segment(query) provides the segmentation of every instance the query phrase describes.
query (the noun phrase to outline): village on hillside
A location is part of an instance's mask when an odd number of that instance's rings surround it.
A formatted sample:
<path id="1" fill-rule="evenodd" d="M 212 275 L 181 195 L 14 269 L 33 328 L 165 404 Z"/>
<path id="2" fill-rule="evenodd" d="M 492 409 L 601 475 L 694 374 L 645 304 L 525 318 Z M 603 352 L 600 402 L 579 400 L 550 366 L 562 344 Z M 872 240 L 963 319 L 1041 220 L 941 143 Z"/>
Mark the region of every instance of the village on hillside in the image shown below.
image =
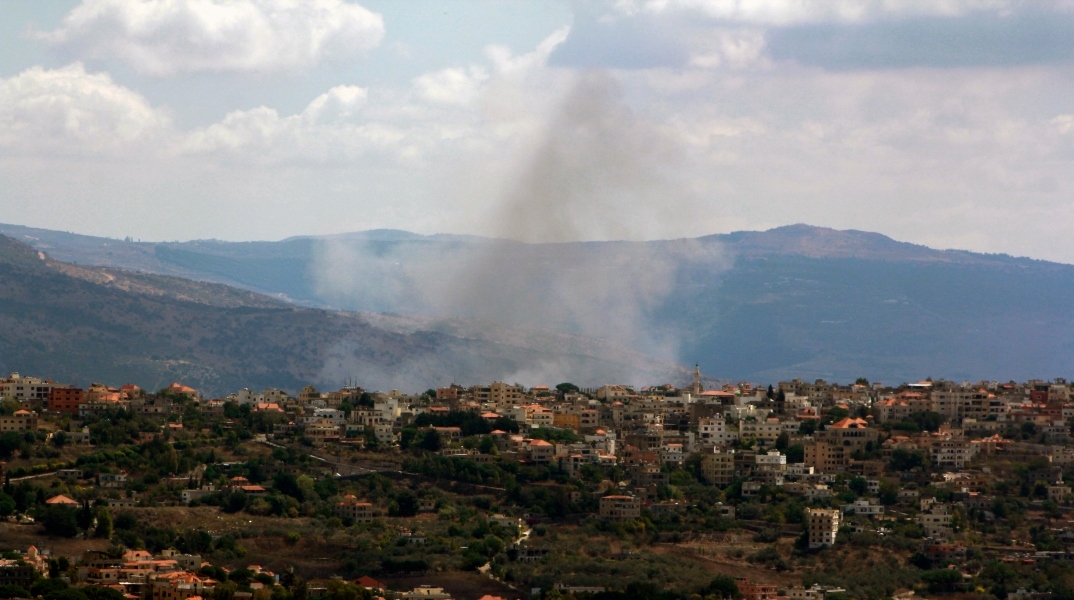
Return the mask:
<path id="1" fill-rule="evenodd" d="M 1067 380 L 1015 382 L 921 381 L 892 387 L 862 379 L 848 385 L 796 379 L 767 385 L 735 384 L 706 390 L 696 369 L 692 385 L 578 387 L 572 384 L 528 387 L 500 382 L 469 387 L 453 385 L 417 394 L 361 388 L 239 391 L 225 398 L 208 398 L 179 382 L 152 393 L 133 385 L 76 387 L 14 373 L 0 381 L 0 446 L 4 483 L 0 498 L 0 597 L 57 600 L 355 600 L 361 598 L 475 599 L 516 598 L 831 600 L 931 597 L 1031 600 L 1074 598 L 1074 528 L 1070 479 L 1074 474 L 1074 403 Z"/>

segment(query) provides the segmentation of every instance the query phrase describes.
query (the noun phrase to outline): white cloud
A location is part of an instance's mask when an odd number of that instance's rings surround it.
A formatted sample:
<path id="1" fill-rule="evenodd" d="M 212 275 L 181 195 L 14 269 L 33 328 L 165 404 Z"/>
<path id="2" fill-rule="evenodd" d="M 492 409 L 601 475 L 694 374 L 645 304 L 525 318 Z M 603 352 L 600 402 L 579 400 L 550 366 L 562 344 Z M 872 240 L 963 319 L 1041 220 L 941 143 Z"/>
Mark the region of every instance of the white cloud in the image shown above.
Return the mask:
<path id="1" fill-rule="evenodd" d="M 472 66 L 468 69 L 460 68 L 450 68 L 431 73 L 425 74 L 414 79 L 413 84 L 421 98 L 431 103 L 465 105 L 471 103 L 478 95 L 483 85 L 490 77 L 487 69 L 477 66 Z"/>
<path id="2" fill-rule="evenodd" d="M 486 47 L 485 54 L 492 63 L 496 71 L 502 73 L 508 73 L 514 71 L 525 71 L 546 66 L 549 58 L 554 50 L 568 38 L 571 29 L 568 25 L 558 29 L 541 41 L 533 51 L 515 57 L 509 48 L 501 45 L 490 45 Z"/>
<path id="3" fill-rule="evenodd" d="M 303 116 L 310 122 L 323 122 L 332 120 L 337 121 L 354 117 L 365 104 L 368 97 L 368 90 L 357 86 L 342 85 L 335 87 L 314 99 L 303 112 Z"/>
<path id="4" fill-rule="evenodd" d="M 327 58 L 349 58 L 375 47 L 382 41 L 385 31 L 382 17 L 358 5 L 335 0 L 85 0 L 71 11 L 57 30 L 38 34 L 38 38 L 85 58 L 115 58 L 126 62 L 139 72 L 158 76 L 186 72 L 266 72 L 308 68 Z"/>
<path id="5" fill-rule="evenodd" d="M 737 68 L 744 68 L 767 63 L 764 55 L 765 45 L 764 32 L 756 29 L 735 29 L 731 30 L 718 28 L 707 32 L 701 37 L 693 42 L 689 63 L 691 67 L 708 68 L 724 67 Z"/>
<path id="6" fill-rule="evenodd" d="M 692 12 L 716 19 L 760 25 L 787 25 L 803 23 L 828 22 L 856 23 L 885 18 L 898 18 L 924 16 L 955 17 L 978 11 L 1005 11 L 1020 3 L 1015 0 L 619 0 L 613 5 L 620 14 L 661 13 L 679 11 Z"/>
<path id="7" fill-rule="evenodd" d="M 64 154 L 81 151 L 97 151 L 121 149 L 164 136 L 171 130 L 170 121 L 165 111 L 154 107 L 141 95 L 115 83 L 107 73 L 88 73 L 80 62 L 49 71 L 35 66 L 7 79 L 0 80 L 0 147 L 14 148 L 22 152 L 50 152 Z"/>

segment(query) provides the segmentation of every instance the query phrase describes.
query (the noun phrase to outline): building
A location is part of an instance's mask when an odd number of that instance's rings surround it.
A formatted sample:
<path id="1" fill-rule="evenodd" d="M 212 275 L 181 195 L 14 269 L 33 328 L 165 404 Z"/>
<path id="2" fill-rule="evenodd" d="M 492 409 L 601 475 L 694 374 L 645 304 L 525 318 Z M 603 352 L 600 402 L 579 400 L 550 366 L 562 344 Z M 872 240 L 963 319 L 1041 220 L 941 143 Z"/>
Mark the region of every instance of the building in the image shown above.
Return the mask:
<path id="1" fill-rule="evenodd" d="M 6 416 L 0 416 L 0 433 L 12 431 L 35 431 L 38 426 L 38 419 L 37 414 L 29 411 L 20 409 L 15 411 L 12 415 Z"/>
<path id="2" fill-rule="evenodd" d="M 818 440 L 804 445 L 804 463 L 808 466 L 813 467 L 818 473 L 829 473 L 846 470 L 850 460 L 850 454 L 846 447 L 824 440 Z"/>
<path id="3" fill-rule="evenodd" d="M 185 571 L 174 571 L 163 573 L 151 573 L 147 575 L 148 590 L 146 600 L 186 600 L 195 596 L 201 596 L 208 591 L 205 581 L 193 573 Z"/>
<path id="4" fill-rule="evenodd" d="M 368 502 L 361 502 L 353 495 L 347 494 L 341 501 L 337 503 L 333 513 L 342 519 L 350 519 L 356 523 L 368 523 L 372 522 L 375 516 L 373 505 Z"/>
<path id="5" fill-rule="evenodd" d="M 0 398 L 7 400 L 14 400 L 19 402 L 40 403 L 49 399 L 50 392 L 54 384 L 50 381 L 45 381 L 32 377 L 24 377 L 17 373 L 11 373 L 6 380 L 0 380 Z"/>
<path id="6" fill-rule="evenodd" d="M 835 509 L 818 509 L 808 508 L 807 513 L 807 529 L 810 549 L 815 549 L 834 546 L 841 521 L 840 512 Z"/>
<path id="7" fill-rule="evenodd" d="M 578 432 L 581 428 L 581 415 L 573 413 L 559 412 L 554 412 L 552 423 L 553 427 L 571 429 Z"/>
<path id="8" fill-rule="evenodd" d="M 27 590 L 31 587 L 35 579 L 35 570 L 33 566 L 29 564 L 15 564 L 0 564 L 0 586 L 7 586 L 5 585 L 17 586 Z"/>
<path id="9" fill-rule="evenodd" d="M 605 519 L 621 521 L 635 519 L 640 517 L 641 503 L 641 499 L 635 496 L 619 495 L 609 495 L 600 498 L 599 510 L 600 517 Z"/>
<path id="10" fill-rule="evenodd" d="M 515 386 L 506 384 L 502 382 L 494 382 L 488 386 L 475 386 L 472 391 L 475 402 L 486 404 L 492 404 L 498 407 L 506 407 L 520 403 L 523 399 L 523 390 L 521 386 Z"/>
<path id="11" fill-rule="evenodd" d="M 758 583 L 752 582 L 745 578 L 736 578 L 735 581 L 743 600 L 775 600 L 778 594 L 776 585 L 772 584 Z"/>
<path id="12" fill-rule="evenodd" d="M 702 448 L 727 446 L 739 439 L 739 432 L 728 427 L 726 420 L 722 415 L 717 415 L 713 417 L 704 417 L 698 419 L 698 441 Z"/>
<path id="13" fill-rule="evenodd" d="M 53 387 L 48 398 L 48 410 L 52 412 L 64 413 L 76 415 L 79 414 L 79 407 L 84 401 L 84 390 L 80 388 L 68 387 L 69 388 L 57 387 Z"/>
<path id="14" fill-rule="evenodd" d="M 840 446 L 852 452 L 856 450 L 864 450 L 875 446 L 878 438 L 878 431 L 870 427 L 868 422 L 863 419 L 847 417 L 831 425 L 823 432 L 821 437 L 833 445 Z"/>
<path id="15" fill-rule="evenodd" d="M 946 507 L 939 505 L 932 505 L 927 511 L 923 511 L 917 515 L 917 521 L 924 529 L 927 537 L 937 539 L 948 539 L 954 534 L 951 525 L 951 516 L 948 512 Z"/>

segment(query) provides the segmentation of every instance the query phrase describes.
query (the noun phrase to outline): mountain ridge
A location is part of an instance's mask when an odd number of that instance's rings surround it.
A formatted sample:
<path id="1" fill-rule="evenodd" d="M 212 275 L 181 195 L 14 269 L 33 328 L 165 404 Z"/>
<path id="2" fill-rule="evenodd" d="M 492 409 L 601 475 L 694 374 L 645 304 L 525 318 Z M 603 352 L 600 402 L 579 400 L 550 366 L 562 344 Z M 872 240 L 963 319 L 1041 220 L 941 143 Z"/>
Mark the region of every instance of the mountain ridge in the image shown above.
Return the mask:
<path id="1" fill-rule="evenodd" d="M 924 377 L 1024 379 L 1060 376 L 1074 361 L 1074 266 L 1036 259 L 927 248 L 874 233 L 793 225 L 760 232 L 739 232 L 679 240 L 529 244 L 499 240 L 376 233 L 270 242 L 121 243 L 80 238 L 68 244 L 60 234 L 20 229 L 21 235 L 38 238 L 37 248 L 80 263 L 101 263 L 234 286 L 298 305 L 370 313 L 392 313 L 457 332 L 466 330 L 507 340 L 522 339 L 525 327 L 604 339 L 642 355 L 655 355 L 680 364 L 699 363 L 705 372 L 721 378 L 762 382 L 801 376 L 834 379 L 916 380 Z M 446 324 L 453 318 L 468 320 L 466 326 Z"/>
<path id="2" fill-rule="evenodd" d="M 473 384 L 525 374 L 538 378 L 537 367 L 544 365 L 550 376 L 559 375 L 591 385 L 642 374 L 657 380 L 681 380 L 689 375 L 683 367 L 636 353 L 610 353 L 596 345 L 572 337 L 552 348 L 526 339 L 479 335 L 463 337 L 464 327 L 440 332 L 428 322 L 394 327 L 383 326 L 388 317 L 300 307 L 222 285 L 191 282 L 172 277 L 66 264 L 11 238 L 0 235 L 0 369 L 39 374 L 82 386 L 92 381 L 131 382 L 153 390 L 179 379 L 212 395 L 221 395 L 243 387 L 278 387 L 295 391 L 308 384 L 334 388 L 350 377 L 371 388 L 415 391 L 456 381 Z"/>

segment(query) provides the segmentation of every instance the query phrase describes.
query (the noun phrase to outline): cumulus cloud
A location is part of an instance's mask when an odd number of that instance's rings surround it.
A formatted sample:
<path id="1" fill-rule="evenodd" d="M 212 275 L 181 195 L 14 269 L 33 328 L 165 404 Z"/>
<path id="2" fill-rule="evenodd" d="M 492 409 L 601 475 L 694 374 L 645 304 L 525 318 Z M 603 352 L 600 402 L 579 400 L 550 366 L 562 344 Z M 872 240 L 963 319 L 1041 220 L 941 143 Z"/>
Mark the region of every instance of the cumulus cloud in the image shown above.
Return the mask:
<path id="1" fill-rule="evenodd" d="M 161 76 L 187 72 L 267 72 L 308 68 L 326 59 L 352 58 L 380 44 L 385 33 L 382 17 L 356 4 L 335 0 L 85 0 L 64 18 L 60 27 L 53 31 L 39 33 L 38 37 L 56 47 L 85 58 L 120 59 L 142 73 Z"/>
<path id="2" fill-rule="evenodd" d="M 488 71 L 482 67 L 472 66 L 468 69 L 460 68 L 450 68 L 416 77 L 413 83 L 418 93 L 424 100 L 434 103 L 467 105 L 472 102 L 476 97 L 489 77 Z"/>
<path id="3" fill-rule="evenodd" d="M 880 19 L 928 16 L 955 17 L 979 11 L 1005 11 L 1022 4 L 1016 0 L 620 0 L 614 4 L 618 13 L 630 15 L 645 12 L 657 14 L 671 12 L 691 12 L 715 19 L 759 25 L 786 25 L 825 22 L 860 23 Z"/>
<path id="4" fill-rule="evenodd" d="M 80 62 L 56 69 L 30 68 L 10 78 L 0 80 L 0 147 L 14 148 L 20 152 L 52 152 L 62 154 L 83 151 L 117 150 L 165 136 L 172 130 L 170 120 L 166 112 L 151 105 L 143 96 L 114 82 L 107 73 L 88 73 Z"/>

